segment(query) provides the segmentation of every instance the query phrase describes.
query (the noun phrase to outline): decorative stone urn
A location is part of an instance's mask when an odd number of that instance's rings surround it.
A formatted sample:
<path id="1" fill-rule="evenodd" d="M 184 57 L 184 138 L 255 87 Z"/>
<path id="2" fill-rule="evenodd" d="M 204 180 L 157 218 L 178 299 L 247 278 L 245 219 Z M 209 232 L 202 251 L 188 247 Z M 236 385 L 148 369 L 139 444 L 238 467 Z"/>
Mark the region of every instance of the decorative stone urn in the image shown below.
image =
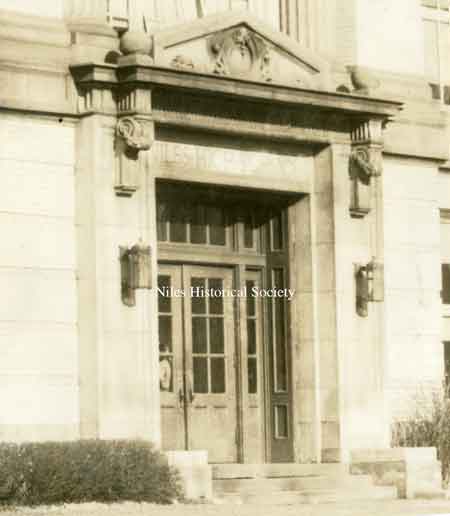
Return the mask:
<path id="1" fill-rule="evenodd" d="M 119 48 L 123 55 L 127 56 L 130 55 L 144 55 L 149 56 L 152 50 L 153 45 L 151 37 L 143 31 L 131 30 L 125 32 L 120 39 L 120 44 Z"/>
<path id="2" fill-rule="evenodd" d="M 356 93 L 360 93 L 369 94 L 371 90 L 377 89 L 380 85 L 380 81 L 373 76 L 372 72 L 368 69 L 364 67 L 358 66 L 348 66 L 347 68 L 350 74 L 351 81 Z"/>

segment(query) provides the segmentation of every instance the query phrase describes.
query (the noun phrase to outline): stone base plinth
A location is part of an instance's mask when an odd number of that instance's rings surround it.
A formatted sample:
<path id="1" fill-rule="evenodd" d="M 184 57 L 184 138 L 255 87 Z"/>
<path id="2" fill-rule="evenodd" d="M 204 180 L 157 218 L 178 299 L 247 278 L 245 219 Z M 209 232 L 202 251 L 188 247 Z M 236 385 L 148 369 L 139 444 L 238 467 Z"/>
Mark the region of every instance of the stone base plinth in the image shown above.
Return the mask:
<path id="1" fill-rule="evenodd" d="M 437 459 L 436 448 L 402 448 L 380 449 L 368 449 L 352 450 L 351 455 L 351 461 L 350 470 L 352 474 L 370 474 L 377 485 L 393 485 L 397 487 L 399 498 L 417 498 L 444 497 L 445 493 L 442 489 L 442 480 L 440 463 Z"/>
<path id="2" fill-rule="evenodd" d="M 208 462 L 208 455 L 207 451 L 169 451 L 165 453 L 169 465 L 174 467 L 179 471 L 183 485 L 186 498 L 194 500 L 205 499 L 212 499 L 212 469 Z"/>

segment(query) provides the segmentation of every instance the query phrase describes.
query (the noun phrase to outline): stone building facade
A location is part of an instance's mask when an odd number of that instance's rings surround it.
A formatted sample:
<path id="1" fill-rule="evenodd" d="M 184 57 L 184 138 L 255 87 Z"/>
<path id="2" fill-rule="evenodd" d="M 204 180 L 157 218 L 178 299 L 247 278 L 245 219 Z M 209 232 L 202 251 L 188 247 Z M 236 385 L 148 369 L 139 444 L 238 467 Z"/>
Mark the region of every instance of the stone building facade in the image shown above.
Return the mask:
<path id="1" fill-rule="evenodd" d="M 0 1 L 0 168 L 3 187 L 0 192 L 2 251 L 0 255 L 0 441 L 61 440 L 84 438 L 145 438 L 168 450 L 208 450 L 211 462 L 349 462 L 353 450 L 390 448 L 390 424 L 418 389 L 441 385 L 450 356 L 450 181 L 448 119 L 450 80 L 448 0 L 386 0 L 220 0 Z M 292 298 L 237 295 L 243 288 L 294 290 Z M 234 291 L 222 299 L 183 296 L 191 287 Z M 181 295 L 163 296 L 164 288 L 179 290 Z"/>

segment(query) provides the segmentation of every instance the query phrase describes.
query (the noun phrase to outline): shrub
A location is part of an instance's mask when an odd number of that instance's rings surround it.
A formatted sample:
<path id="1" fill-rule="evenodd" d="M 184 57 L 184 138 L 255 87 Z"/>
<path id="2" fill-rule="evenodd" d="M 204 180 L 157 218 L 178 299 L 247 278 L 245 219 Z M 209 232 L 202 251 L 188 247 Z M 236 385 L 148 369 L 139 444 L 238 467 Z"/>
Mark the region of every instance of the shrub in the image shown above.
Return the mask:
<path id="1" fill-rule="evenodd" d="M 164 456 L 145 441 L 119 441 L 83 440 L 73 442 L 53 442 L 16 444 L 0 443 L 0 503 L 8 505 L 45 505 L 67 503 L 98 502 L 108 503 L 123 501 L 148 502 L 166 504 L 182 496 L 178 473 L 168 466 Z"/>
<path id="2" fill-rule="evenodd" d="M 442 465 L 442 477 L 447 486 L 450 482 L 450 401 L 448 388 L 437 391 L 434 391 L 428 396 L 421 395 L 416 397 L 414 401 L 413 409 L 408 417 L 404 419 L 395 421 L 392 427 L 392 437 L 391 442 L 392 446 L 401 447 L 436 447 L 439 459 Z"/>

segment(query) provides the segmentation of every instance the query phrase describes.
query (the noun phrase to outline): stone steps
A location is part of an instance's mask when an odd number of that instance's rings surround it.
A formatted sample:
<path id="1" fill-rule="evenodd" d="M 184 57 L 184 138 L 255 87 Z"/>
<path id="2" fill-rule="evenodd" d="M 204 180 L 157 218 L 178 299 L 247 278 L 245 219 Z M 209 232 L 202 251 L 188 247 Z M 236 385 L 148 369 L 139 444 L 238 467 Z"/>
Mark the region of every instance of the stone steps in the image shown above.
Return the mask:
<path id="1" fill-rule="evenodd" d="M 338 464 L 305 465 L 299 464 L 222 464 L 212 466 L 213 484 L 213 496 L 217 503 L 271 505 L 285 505 L 308 503 L 328 503 L 348 501 L 380 500 L 393 499 L 397 498 L 396 487 L 374 486 L 369 475 L 351 476 L 346 466 Z"/>
<path id="2" fill-rule="evenodd" d="M 373 487 L 372 478 L 369 476 L 363 475 L 356 477 L 347 475 L 335 478 L 325 476 L 310 477 L 306 476 L 299 477 L 271 478 L 239 479 L 214 479 L 214 489 L 216 493 L 228 493 L 232 492 L 257 493 L 265 492 L 273 490 L 280 491 L 296 491 L 326 489 L 353 487 L 360 489 L 370 488 Z"/>
<path id="3" fill-rule="evenodd" d="M 397 498 L 396 493 L 396 488 L 390 487 L 374 487 L 369 490 L 350 491 L 340 490 L 328 490 L 282 491 L 277 491 L 261 493 L 222 493 L 214 497 L 217 503 L 239 504 L 270 505 L 286 505 L 305 504 L 334 503 L 356 501 L 392 500 Z"/>
<path id="4" fill-rule="evenodd" d="M 322 476 L 349 474 L 349 466 L 341 464 L 304 464 L 284 463 L 250 464 L 241 464 L 233 463 L 231 464 L 212 464 L 213 479 L 242 478 L 277 478 L 281 477 Z"/>

